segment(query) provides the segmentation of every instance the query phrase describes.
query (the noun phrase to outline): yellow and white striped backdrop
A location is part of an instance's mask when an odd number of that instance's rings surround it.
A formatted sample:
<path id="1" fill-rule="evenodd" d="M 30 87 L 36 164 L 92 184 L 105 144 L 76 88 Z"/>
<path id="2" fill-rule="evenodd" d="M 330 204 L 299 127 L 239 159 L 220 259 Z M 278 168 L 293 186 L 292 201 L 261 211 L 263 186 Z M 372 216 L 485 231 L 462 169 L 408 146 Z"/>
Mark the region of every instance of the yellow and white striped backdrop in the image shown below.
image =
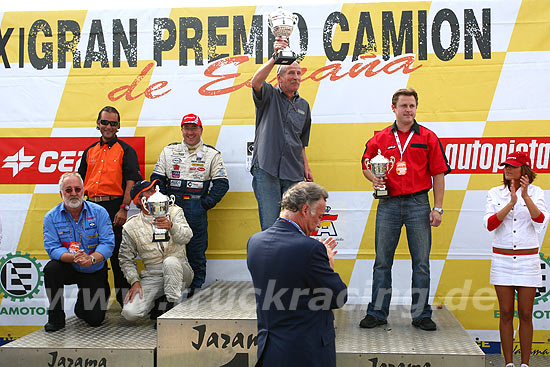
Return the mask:
<path id="1" fill-rule="evenodd" d="M 486 191 L 502 181 L 497 165 L 506 152 L 518 149 L 529 152 L 539 173 L 536 183 L 544 189 L 549 187 L 550 134 L 548 92 L 550 81 L 550 9 L 545 0 L 451 0 L 289 5 L 285 8 L 299 15 L 299 24 L 290 38 L 291 48 L 303 55 L 304 78 L 299 92 L 311 104 L 313 124 L 307 153 L 315 180 L 330 191 L 329 208 L 318 236 L 334 235 L 340 242 L 336 268 L 350 288 L 352 303 L 369 302 L 374 254 L 374 227 L 376 203 L 371 196 L 372 186 L 362 177 L 360 160 L 366 140 L 393 121 L 390 96 L 397 88 L 414 87 L 419 93 L 418 121 L 439 134 L 454 170 L 446 179 L 443 224 L 434 230 L 431 258 L 433 304 L 446 304 L 469 332 L 480 341 L 498 341 L 498 303 L 489 282 L 490 234 L 483 229 L 482 220 Z M 259 230 L 257 208 L 246 167 L 248 143 L 254 138 L 254 111 L 248 79 L 273 51 L 267 16 L 275 6 L 250 6 L 34 12 L 0 12 L 0 214 L 3 229 L 0 246 L 0 336 L 6 340 L 27 334 L 45 323 L 46 300 L 40 270 L 47 260 L 41 237 L 43 214 L 60 201 L 56 182 L 61 173 L 76 168 L 82 151 L 100 134 L 94 129 L 97 112 L 105 105 L 114 105 L 121 113 L 120 137 L 137 146 L 147 178 L 163 146 L 181 139 L 179 122 L 185 113 L 198 113 L 204 124 L 203 140 L 221 150 L 230 179 L 230 191 L 209 215 L 208 281 L 250 279 L 245 265 L 247 237 Z M 550 335 L 550 285 L 545 278 L 545 288 L 538 291 L 533 318 L 537 348 L 547 352 Z M 410 259 L 403 235 L 394 264 L 394 302 L 410 303 Z M 541 253 L 542 273 L 549 277 L 550 246 L 544 238 Z"/>

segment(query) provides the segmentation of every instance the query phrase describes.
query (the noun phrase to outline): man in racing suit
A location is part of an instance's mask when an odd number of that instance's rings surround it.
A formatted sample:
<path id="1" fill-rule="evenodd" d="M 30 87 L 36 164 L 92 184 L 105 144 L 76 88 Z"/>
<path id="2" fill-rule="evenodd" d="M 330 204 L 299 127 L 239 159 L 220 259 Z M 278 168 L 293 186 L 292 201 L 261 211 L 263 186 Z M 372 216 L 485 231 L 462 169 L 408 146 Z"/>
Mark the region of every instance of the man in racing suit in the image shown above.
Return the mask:
<path id="1" fill-rule="evenodd" d="M 183 209 L 186 218 L 193 232 L 193 236 L 187 246 L 187 256 L 194 273 L 194 278 L 191 284 L 189 296 L 193 294 L 194 290 L 202 286 L 206 277 L 206 258 L 205 254 L 208 244 L 207 221 L 207 211 L 215 206 L 222 198 L 228 190 L 229 183 L 225 167 L 220 152 L 211 146 L 204 144 L 201 138 L 203 130 L 202 123 L 199 117 L 193 114 L 188 114 L 183 117 L 181 124 L 183 142 L 170 144 L 163 149 L 151 175 L 151 181 L 156 179 L 160 181 L 159 186 L 162 193 L 175 196 L 175 203 Z"/>
<path id="2" fill-rule="evenodd" d="M 168 310 L 181 300 L 183 289 L 190 285 L 193 276 L 193 272 L 187 260 L 186 253 L 186 245 L 192 236 L 192 232 L 186 220 L 181 208 L 170 204 L 167 217 L 153 218 L 147 209 L 142 206 L 142 196 L 147 199 L 155 193 L 155 185 L 158 181 L 149 182 L 144 180 L 134 185 L 131 191 L 131 197 L 135 205 L 141 208 L 141 212 L 129 218 L 123 226 L 122 235 L 122 241 L 119 253 L 119 258 L 122 271 L 125 277 L 131 286 L 125 297 L 122 316 L 130 321 L 146 317 L 154 307 L 155 300 L 164 295 L 168 303 L 163 310 Z M 153 242 L 153 225 L 159 229 L 168 229 L 169 241 Z M 145 269 L 138 275 L 136 260 L 138 256 L 144 261 Z"/>

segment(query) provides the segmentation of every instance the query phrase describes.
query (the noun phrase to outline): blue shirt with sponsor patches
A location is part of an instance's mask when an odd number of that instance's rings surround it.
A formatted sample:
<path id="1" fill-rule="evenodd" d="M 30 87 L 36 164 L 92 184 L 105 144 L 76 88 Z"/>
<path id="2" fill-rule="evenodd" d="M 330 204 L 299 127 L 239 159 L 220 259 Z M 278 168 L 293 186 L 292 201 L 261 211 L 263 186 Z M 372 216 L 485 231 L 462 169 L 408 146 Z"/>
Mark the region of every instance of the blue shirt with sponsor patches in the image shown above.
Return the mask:
<path id="1" fill-rule="evenodd" d="M 46 251 L 51 259 L 55 260 L 59 260 L 63 253 L 69 252 L 69 248 L 72 242 L 76 242 L 80 243 L 80 249 L 89 254 L 96 252 L 100 252 L 106 259 L 88 267 L 82 267 L 73 262 L 72 265 L 76 271 L 86 273 L 93 273 L 103 268 L 105 260 L 111 257 L 115 245 L 114 235 L 111 222 L 107 211 L 102 207 L 94 203 L 83 201 L 83 207 L 78 222 L 75 222 L 70 213 L 66 210 L 63 201 L 52 209 L 45 215 L 43 228 L 44 246 Z"/>

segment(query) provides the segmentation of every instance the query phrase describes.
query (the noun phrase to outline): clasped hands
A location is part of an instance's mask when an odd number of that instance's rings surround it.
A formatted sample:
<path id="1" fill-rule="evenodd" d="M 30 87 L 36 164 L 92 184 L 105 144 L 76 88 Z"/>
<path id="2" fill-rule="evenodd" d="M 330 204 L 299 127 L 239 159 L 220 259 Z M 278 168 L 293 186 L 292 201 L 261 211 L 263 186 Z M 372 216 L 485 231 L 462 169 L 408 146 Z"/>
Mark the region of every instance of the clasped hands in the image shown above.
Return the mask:
<path id="1" fill-rule="evenodd" d="M 93 264 L 92 260 L 92 256 L 88 254 L 82 250 L 77 250 L 74 256 L 73 262 L 80 266 L 84 267 L 88 267 L 92 265 Z"/>

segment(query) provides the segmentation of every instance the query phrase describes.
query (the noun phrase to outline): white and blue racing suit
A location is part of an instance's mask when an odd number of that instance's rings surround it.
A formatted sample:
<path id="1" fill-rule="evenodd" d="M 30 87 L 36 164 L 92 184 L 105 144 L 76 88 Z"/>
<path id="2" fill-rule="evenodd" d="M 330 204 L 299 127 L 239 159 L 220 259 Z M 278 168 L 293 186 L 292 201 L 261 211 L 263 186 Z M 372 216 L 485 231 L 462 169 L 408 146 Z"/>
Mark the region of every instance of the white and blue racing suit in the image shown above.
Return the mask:
<path id="1" fill-rule="evenodd" d="M 194 277 L 190 289 L 200 288 L 205 281 L 206 273 L 206 258 L 205 254 L 208 244 L 207 221 L 207 211 L 215 206 L 222 198 L 228 190 L 229 184 L 226 170 L 220 152 L 213 147 L 205 144 L 201 141 L 195 149 L 191 149 L 184 143 L 172 143 L 164 148 L 154 168 L 151 180 L 159 179 L 160 183 L 159 187 L 162 193 L 175 196 L 175 203 L 183 209 L 187 221 L 193 232 L 193 236 L 187 246 L 187 254 L 188 260 L 194 272 Z"/>

